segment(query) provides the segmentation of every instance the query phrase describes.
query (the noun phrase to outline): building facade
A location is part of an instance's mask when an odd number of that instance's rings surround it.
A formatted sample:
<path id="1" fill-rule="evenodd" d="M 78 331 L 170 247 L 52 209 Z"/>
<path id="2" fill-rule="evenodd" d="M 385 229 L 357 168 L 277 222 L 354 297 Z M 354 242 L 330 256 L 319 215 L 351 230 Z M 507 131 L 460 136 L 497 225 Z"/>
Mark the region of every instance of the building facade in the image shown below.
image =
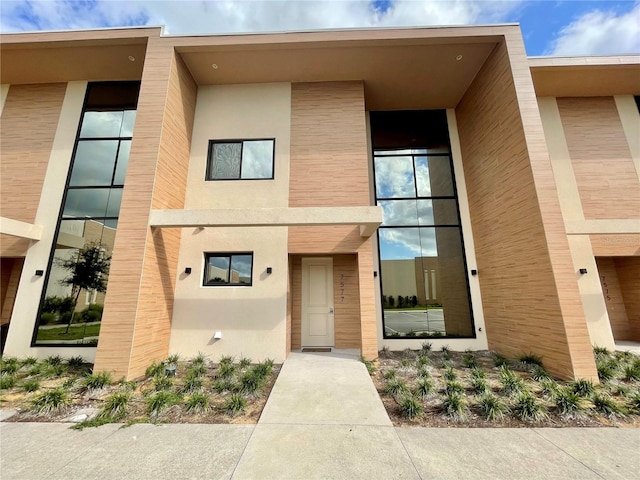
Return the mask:
<path id="1" fill-rule="evenodd" d="M 99 369 L 132 379 L 142 375 L 149 364 L 172 354 L 242 355 L 284 361 L 290 351 L 305 348 L 353 349 L 372 359 L 380 349 L 418 348 L 424 340 L 458 350 L 490 348 L 508 355 L 536 352 L 550 372 L 562 378 L 597 378 L 591 346 L 615 347 L 615 341 L 640 341 L 640 56 L 527 58 L 518 25 L 372 30 L 224 36 L 163 36 L 159 27 L 1 35 L 0 243 L 3 352 L 14 356 L 81 355 Z"/>

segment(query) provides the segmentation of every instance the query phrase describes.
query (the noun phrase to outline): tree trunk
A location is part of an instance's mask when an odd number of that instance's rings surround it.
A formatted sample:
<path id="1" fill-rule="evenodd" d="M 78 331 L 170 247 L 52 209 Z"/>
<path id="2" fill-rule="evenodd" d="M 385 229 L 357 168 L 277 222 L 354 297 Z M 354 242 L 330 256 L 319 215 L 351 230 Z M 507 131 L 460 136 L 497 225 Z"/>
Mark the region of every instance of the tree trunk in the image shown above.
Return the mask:
<path id="1" fill-rule="evenodd" d="M 80 293 L 81 293 L 81 289 L 79 288 L 75 298 L 73 309 L 72 309 L 70 318 L 69 319 L 65 334 L 69 334 L 70 327 L 74 317 L 75 313 L 75 309 L 77 306 L 78 301 Z"/>

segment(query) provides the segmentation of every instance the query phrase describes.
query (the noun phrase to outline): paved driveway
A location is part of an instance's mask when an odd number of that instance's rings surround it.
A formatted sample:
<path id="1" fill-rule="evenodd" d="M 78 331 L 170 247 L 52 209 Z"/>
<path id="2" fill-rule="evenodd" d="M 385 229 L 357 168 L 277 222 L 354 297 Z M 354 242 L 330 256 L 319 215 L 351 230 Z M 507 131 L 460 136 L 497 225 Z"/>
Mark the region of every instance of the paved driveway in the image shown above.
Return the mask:
<path id="1" fill-rule="evenodd" d="M 385 328 L 387 334 L 398 333 L 407 333 L 411 331 L 428 331 L 432 332 L 439 331 L 445 331 L 444 322 L 444 313 L 442 309 L 430 309 L 426 311 L 412 310 L 401 311 L 395 310 L 385 310 L 384 314 L 385 318 Z"/>

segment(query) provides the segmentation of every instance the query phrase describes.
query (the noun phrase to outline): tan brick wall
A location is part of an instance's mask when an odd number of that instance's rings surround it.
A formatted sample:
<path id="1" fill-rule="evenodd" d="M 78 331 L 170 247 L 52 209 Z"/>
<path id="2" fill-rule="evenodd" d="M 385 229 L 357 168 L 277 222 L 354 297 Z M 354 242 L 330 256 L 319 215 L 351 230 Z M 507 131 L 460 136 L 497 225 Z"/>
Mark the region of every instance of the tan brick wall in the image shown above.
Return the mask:
<path id="1" fill-rule="evenodd" d="M 183 208 L 196 94 L 196 85 L 183 63 L 165 43 L 152 38 L 149 42 L 139 99 L 137 117 L 110 276 L 110 287 L 107 293 L 101 333 L 96 356 L 96 369 L 114 371 L 116 376 L 125 375 L 130 378 L 141 376 L 152 361 L 164 359 L 168 353 L 174 289 L 180 238 L 179 230 L 170 229 L 153 231 L 147 226 L 150 208 Z"/>
<path id="2" fill-rule="evenodd" d="M 510 356 L 532 351 L 542 356 L 546 366 L 553 374 L 563 377 L 595 377 L 595 366 L 562 218 L 534 91 L 521 38 L 511 35 L 493 51 L 456 109 L 470 209 L 489 346 Z"/>
<path id="3" fill-rule="evenodd" d="M 628 144 L 613 96 L 580 98 L 558 98 L 557 102 L 585 217 L 587 219 L 619 219 L 640 218 L 640 185 Z"/>

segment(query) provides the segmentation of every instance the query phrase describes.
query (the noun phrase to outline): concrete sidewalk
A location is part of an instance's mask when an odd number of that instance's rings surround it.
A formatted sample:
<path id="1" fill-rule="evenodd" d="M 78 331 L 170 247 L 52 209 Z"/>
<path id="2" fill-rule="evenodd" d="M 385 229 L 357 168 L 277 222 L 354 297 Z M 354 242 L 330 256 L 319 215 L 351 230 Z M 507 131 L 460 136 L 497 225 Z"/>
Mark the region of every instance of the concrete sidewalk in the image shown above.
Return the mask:
<path id="1" fill-rule="evenodd" d="M 0 479 L 5 480 L 63 479 L 67 480 L 118 479 L 136 480 L 181 479 L 301 479 L 628 479 L 640 477 L 640 429 L 591 428 L 539 429 L 393 428 L 364 365 L 355 356 L 343 353 L 321 354 L 293 353 L 285 363 L 257 425 L 134 425 L 127 428 L 111 425 L 77 431 L 69 429 L 69 424 L 41 423 L 0 423 Z"/>

